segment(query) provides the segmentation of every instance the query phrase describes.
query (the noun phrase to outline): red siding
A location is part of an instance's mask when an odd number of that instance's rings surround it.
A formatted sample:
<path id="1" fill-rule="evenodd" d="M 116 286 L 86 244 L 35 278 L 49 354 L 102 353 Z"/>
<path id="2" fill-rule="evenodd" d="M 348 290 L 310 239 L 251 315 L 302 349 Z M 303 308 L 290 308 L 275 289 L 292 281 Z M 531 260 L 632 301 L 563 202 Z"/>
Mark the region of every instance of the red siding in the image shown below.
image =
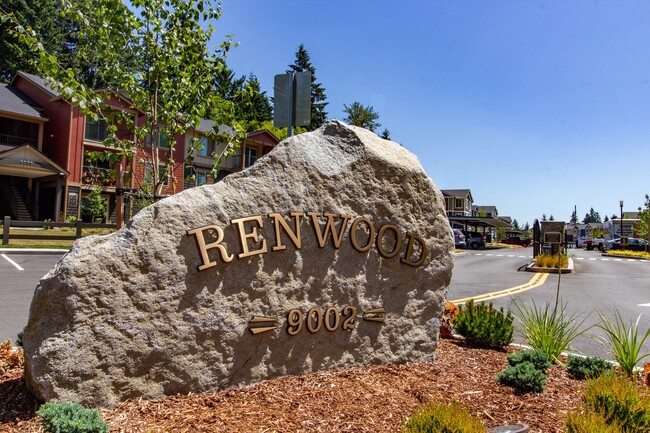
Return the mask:
<path id="1" fill-rule="evenodd" d="M 49 119 L 45 124 L 43 138 L 43 152 L 63 168 L 74 174 L 74 168 L 69 165 L 68 156 L 68 149 L 70 144 L 71 126 L 71 105 L 61 99 L 52 101 L 52 96 L 39 87 L 17 75 L 14 85 L 36 102 L 43 108 L 43 115 Z"/>

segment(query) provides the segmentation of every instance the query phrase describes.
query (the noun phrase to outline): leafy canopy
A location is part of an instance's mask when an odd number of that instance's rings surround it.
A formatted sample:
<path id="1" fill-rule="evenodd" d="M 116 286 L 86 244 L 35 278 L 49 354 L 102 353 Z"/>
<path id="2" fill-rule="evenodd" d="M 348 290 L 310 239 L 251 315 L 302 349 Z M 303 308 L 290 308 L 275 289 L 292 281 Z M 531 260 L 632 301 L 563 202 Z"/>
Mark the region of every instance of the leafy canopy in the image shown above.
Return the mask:
<path id="1" fill-rule="evenodd" d="M 2 22 L 24 47 L 37 55 L 36 71 L 51 82 L 54 88 L 94 120 L 100 119 L 108 123 L 108 137 L 103 144 L 118 150 L 121 155 L 129 157 L 136 153 L 151 167 L 163 166 L 163 170 L 152 170 L 154 194 L 160 194 L 177 166 L 181 164 L 175 156 L 175 140 L 169 138 L 185 134 L 199 126 L 202 117 L 209 113 L 218 124 L 234 124 L 233 110 L 214 94 L 214 77 L 224 70 L 226 53 L 235 45 L 230 34 L 215 50 L 208 49 L 215 30 L 213 24 L 221 15 L 221 4 L 210 0 L 131 0 L 128 4 L 121 0 L 62 0 L 62 16 L 79 26 L 75 35 L 78 44 L 89 47 L 101 55 L 94 58 L 96 70 L 103 76 L 112 78 L 105 91 L 96 91 L 84 83 L 82 75 L 62 62 L 57 52 L 50 51 L 44 43 L 43 36 L 21 22 L 18 16 L 4 10 L 0 11 Z M 235 149 L 235 139 L 230 135 L 224 151 L 215 157 L 217 164 Z M 190 156 L 200 145 L 197 139 L 190 144 Z M 118 124 L 128 128 L 129 134 L 118 133 Z M 120 109 L 110 104 L 119 97 Z"/>
<path id="2" fill-rule="evenodd" d="M 375 112 L 373 107 L 369 105 L 365 106 L 359 102 L 356 101 L 349 105 L 344 104 L 343 112 L 347 114 L 347 116 L 344 121 L 352 125 L 362 127 L 374 132 L 374 131 L 382 125 L 377 122 L 379 114 Z"/>

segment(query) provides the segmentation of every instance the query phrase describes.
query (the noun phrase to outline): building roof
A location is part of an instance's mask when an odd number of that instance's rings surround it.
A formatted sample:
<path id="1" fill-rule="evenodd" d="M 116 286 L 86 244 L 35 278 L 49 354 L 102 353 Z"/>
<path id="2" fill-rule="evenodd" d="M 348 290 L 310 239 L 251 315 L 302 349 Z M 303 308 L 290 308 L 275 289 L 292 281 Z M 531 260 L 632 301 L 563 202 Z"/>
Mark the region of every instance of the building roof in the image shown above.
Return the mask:
<path id="1" fill-rule="evenodd" d="M 498 213 L 497 210 L 496 206 L 490 205 L 475 205 L 474 208 L 478 212 L 483 212 L 494 215 Z"/>
<path id="2" fill-rule="evenodd" d="M 446 196 L 461 197 L 466 197 L 469 195 L 471 195 L 471 191 L 468 189 L 444 189 L 440 191 Z"/>
<path id="3" fill-rule="evenodd" d="M 38 87 L 49 94 L 53 97 L 57 97 L 62 96 L 58 90 L 54 90 L 51 85 L 49 80 L 46 79 L 33 74 L 27 73 L 22 71 L 18 71 L 12 82 L 18 77 L 21 77 L 31 82 Z"/>
<path id="4" fill-rule="evenodd" d="M 0 111 L 37 119 L 43 121 L 47 120 L 41 113 L 42 109 L 39 105 L 26 95 L 16 88 L 7 84 L 0 84 Z"/>

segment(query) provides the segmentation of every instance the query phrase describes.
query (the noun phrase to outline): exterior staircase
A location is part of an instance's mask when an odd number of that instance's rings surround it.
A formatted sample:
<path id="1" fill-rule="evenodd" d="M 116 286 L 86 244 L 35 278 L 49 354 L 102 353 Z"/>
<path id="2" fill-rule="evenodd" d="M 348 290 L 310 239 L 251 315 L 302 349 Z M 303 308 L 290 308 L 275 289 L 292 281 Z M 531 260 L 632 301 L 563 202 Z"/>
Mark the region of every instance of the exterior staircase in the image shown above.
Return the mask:
<path id="1" fill-rule="evenodd" d="M 0 191 L 2 191 L 2 199 L 4 202 L 4 211 L 13 219 L 25 221 L 32 221 L 33 217 L 18 187 L 14 185 L 9 185 L 5 182 L 0 185 Z"/>

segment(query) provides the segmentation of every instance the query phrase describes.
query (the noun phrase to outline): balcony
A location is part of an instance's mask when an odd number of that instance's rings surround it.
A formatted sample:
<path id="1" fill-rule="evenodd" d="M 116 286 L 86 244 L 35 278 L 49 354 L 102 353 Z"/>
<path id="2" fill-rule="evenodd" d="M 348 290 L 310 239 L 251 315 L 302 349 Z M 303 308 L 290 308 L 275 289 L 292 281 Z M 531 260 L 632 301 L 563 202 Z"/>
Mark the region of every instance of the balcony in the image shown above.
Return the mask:
<path id="1" fill-rule="evenodd" d="M 232 155 L 227 158 L 221 165 L 220 169 L 225 170 L 233 170 L 245 168 L 252 166 L 256 162 L 257 158 L 256 156 L 248 155 Z M 242 167 L 242 162 L 245 164 Z"/>
<path id="2" fill-rule="evenodd" d="M 16 147 L 24 145 L 29 145 L 36 148 L 38 143 L 37 139 L 26 138 L 26 137 L 15 136 L 4 134 L 0 134 L 0 145 L 14 146 Z"/>
<path id="3" fill-rule="evenodd" d="M 115 169 L 102 168 L 90 166 L 83 166 L 82 179 L 82 183 L 85 185 L 108 186 L 115 186 Z"/>

